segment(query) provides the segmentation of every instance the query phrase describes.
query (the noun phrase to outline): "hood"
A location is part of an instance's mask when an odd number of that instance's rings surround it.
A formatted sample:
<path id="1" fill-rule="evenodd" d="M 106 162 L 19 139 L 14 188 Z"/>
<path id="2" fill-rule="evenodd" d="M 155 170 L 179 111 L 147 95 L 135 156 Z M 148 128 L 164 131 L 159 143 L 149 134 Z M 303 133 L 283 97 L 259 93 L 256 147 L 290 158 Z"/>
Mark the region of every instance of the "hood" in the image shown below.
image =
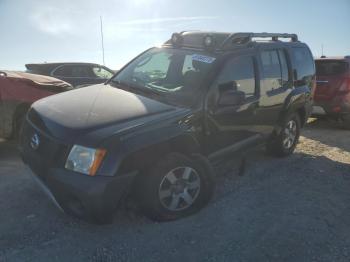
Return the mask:
<path id="1" fill-rule="evenodd" d="M 44 124 L 48 132 L 55 137 L 63 139 L 69 142 L 75 141 L 77 137 L 85 135 L 90 132 L 109 127 L 114 126 L 113 132 L 117 132 L 128 127 L 138 125 L 141 123 L 147 122 L 147 118 L 156 115 L 175 110 L 175 107 L 135 94 L 107 85 L 101 84 L 78 89 L 45 98 L 34 103 L 32 107 L 33 112 L 28 115 L 37 114 Z M 39 117 L 32 117 L 34 119 Z"/>
<path id="2" fill-rule="evenodd" d="M 41 75 L 22 72 L 14 71 L 0 71 L 6 74 L 4 75 L 9 78 L 13 78 L 26 81 L 29 81 L 36 85 L 41 86 L 49 87 L 51 86 L 58 87 L 62 87 L 63 91 L 65 91 L 68 87 L 68 89 L 73 87 L 68 83 L 59 79 L 57 79 L 53 77 Z"/>

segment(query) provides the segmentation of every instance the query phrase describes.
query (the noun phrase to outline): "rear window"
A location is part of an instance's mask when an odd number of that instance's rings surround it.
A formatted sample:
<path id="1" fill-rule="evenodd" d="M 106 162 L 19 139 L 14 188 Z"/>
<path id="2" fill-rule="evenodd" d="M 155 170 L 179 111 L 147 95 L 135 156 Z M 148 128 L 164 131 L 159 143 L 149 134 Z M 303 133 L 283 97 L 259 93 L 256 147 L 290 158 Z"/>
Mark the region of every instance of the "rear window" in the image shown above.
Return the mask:
<path id="1" fill-rule="evenodd" d="M 348 67 L 349 66 L 347 62 L 343 61 L 328 60 L 326 61 L 316 61 L 316 74 L 319 75 L 326 76 L 333 75 L 337 75 L 345 73 L 347 71 Z"/>

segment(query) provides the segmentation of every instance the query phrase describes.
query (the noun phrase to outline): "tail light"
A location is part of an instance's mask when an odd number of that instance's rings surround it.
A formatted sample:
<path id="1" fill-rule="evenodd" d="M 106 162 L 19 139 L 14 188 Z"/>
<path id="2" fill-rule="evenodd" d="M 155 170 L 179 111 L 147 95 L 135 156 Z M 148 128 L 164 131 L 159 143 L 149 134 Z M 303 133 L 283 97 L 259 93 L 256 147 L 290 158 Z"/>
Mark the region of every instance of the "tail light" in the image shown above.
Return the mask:
<path id="1" fill-rule="evenodd" d="M 350 93 L 350 76 L 349 78 L 345 78 L 343 82 L 338 91 L 338 94 L 346 94 Z"/>

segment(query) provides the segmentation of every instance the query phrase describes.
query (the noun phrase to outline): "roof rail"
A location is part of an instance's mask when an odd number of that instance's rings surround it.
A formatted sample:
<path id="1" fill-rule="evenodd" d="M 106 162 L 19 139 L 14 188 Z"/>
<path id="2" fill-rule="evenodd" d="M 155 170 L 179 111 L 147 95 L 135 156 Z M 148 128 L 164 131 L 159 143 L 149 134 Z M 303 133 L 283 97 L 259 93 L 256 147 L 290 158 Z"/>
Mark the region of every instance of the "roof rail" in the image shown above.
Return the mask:
<path id="1" fill-rule="evenodd" d="M 278 41 L 279 38 L 290 38 L 292 42 L 298 42 L 298 37 L 296 34 L 278 33 L 267 33 L 265 32 L 261 33 L 257 33 L 246 32 L 242 33 L 234 33 L 232 34 L 222 43 L 221 48 L 224 49 L 226 45 L 235 44 L 246 44 L 252 42 L 253 42 L 252 38 L 271 38 L 272 41 Z"/>

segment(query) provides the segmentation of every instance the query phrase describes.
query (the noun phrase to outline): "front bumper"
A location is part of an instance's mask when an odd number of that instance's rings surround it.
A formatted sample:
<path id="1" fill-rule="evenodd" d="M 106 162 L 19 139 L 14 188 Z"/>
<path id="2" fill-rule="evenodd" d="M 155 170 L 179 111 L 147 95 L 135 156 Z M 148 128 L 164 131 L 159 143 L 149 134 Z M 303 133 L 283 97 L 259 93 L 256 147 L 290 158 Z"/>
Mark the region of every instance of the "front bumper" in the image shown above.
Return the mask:
<path id="1" fill-rule="evenodd" d="M 113 213 L 117 207 L 121 198 L 127 194 L 136 174 L 136 172 L 124 175 L 111 177 L 103 176 L 98 176 L 92 177 L 75 173 L 66 169 L 52 168 L 48 169 L 45 175 L 45 179 L 36 174 L 34 170 L 30 168 L 30 163 L 27 163 L 25 157 L 22 156 L 24 162 L 29 166 L 31 173 L 39 184 L 58 207 L 68 213 L 91 222 L 100 223 L 108 223 L 112 221 Z"/>
<path id="2" fill-rule="evenodd" d="M 114 172 L 109 172 L 114 176 L 102 176 L 104 175 L 89 176 L 65 169 L 64 165 L 71 147 L 44 133 L 45 125 L 40 129 L 27 119 L 23 125 L 22 133 L 19 142 L 19 149 L 23 162 L 29 167 L 30 172 L 48 195 L 56 204 L 60 208 L 66 212 L 93 222 L 102 223 L 106 223 L 110 222 L 114 211 L 123 196 L 127 194 L 130 187 L 136 175 L 136 172 L 125 174 Z M 40 138 L 38 147 L 34 149 L 31 143 L 32 139 L 35 135 Z"/>

